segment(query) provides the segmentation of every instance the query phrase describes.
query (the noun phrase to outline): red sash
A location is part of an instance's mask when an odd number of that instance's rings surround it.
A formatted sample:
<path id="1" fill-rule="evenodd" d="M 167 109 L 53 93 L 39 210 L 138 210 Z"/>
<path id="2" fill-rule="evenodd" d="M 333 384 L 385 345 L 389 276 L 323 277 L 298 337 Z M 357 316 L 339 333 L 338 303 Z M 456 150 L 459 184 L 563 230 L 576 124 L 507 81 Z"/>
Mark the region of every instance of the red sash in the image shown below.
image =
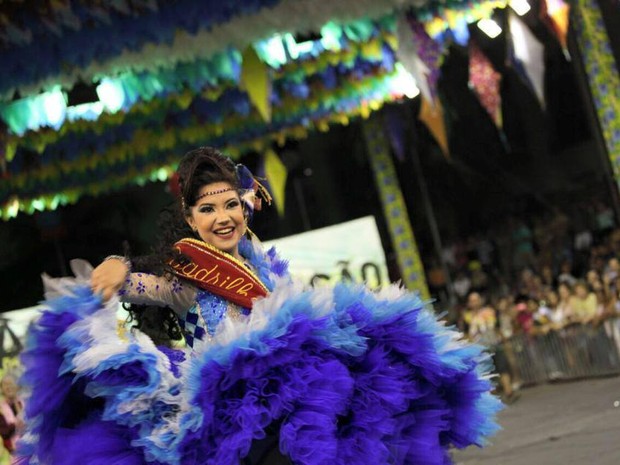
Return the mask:
<path id="1" fill-rule="evenodd" d="M 249 270 L 243 263 L 230 255 L 202 241 L 186 237 L 175 244 L 175 248 L 192 261 L 188 263 L 180 263 L 173 260 L 170 264 L 175 274 L 192 282 L 200 288 L 222 297 L 242 307 L 251 309 L 254 299 L 268 296 L 268 290 L 256 275 Z"/>

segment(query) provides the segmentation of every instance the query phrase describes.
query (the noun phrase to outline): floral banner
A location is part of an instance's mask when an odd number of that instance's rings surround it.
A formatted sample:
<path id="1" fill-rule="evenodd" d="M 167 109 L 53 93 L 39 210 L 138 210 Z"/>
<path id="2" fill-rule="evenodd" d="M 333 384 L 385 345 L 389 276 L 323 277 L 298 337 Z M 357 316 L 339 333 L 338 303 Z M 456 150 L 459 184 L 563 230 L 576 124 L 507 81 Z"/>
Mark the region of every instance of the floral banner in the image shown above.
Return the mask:
<path id="1" fill-rule="evenodd" d="M 386 138 L 380 119 L 375 117 L 364 122 L 364 132 L 371 164 L 374 174 L 377 188 L 383 207 L 384 214 L 397 258 L 403 282 L 408 289 L 418 291 L 422 300 L 428 300 L 430 296 L 422 263 L 419 254 L 416 242 L 396 173 L 396 169 L 391 158 L 389 144 Z"/>
<path id="2" fill-rule="evenodd" d="M 617 184 L 620 185 L 620 79 L 617 67 L 603 20 L 599 7 L 594 0 L 576 0 L 572 8 L 573 22 L 579 47 L 583 58 L 590 89 L 596 109 L 614 174 Z"/>
<path id="3" fill-rule="evenodd" d="M 501 129 L 502 125 L 501 100 L 500 90 L 501 74 L 494 69 L 490 61 L 472 40 L 469 44 L 469 85 L 476 95 L 478 99 L 493 121 L 496 126 Z"/>

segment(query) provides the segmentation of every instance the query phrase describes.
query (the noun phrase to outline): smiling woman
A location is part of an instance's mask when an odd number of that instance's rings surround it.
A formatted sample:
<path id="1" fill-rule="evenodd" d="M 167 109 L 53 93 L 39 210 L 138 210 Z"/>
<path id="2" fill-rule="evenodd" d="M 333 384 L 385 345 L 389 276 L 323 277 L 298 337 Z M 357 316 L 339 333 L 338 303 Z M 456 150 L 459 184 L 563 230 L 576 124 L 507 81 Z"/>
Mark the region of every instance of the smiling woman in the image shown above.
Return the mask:
<path id="1" fill-rule="evenodd" d="M 237 259 L 241 259 L 238 249 L 238 244 L 241 238 L 247 232 L 247 227 L 240 197 L 238 191 L 226 182 L 218 182 L 202 187 L 199 192 L 198 199 L 195 205 L 189 209 L 190 214 L 187 218 L 188 224 L 202 240 L 231 255 Z"/>
<path id="2" fill-rule="evenodd" d="M 178 172 L 180 198 L 176 212 L 167 219 L 158 252 L 147 260 L 111 257 L 93 270 L 84 262 L 73 261 L 76 278 L 45 279 L 47 301 L 42 316 L 29 332 L 30 341 L 23 360 L 32 394 L 26 406 L 27 430 L 20 451 L 30 463 L 79 464 L 119 464 L 316 465 L 448 463 L 448 448 L 480 444 L 497 429 L 494 418 L 500 404 L 492 395 L 483 348 L 463 342 L 459 334 L 440 323 L 419 298 L 393 285 L 376 292 L 352 283 L 313 289 L 293 280 L 273 248 L 266 252 L 245 226 L 258 206 L 259 185 L 244 166 L 237 165 L 210 147 L 189 152 L 180 162 Z M 118 301 L 146 305 L 136 329 L 119 332 L 114 310 Z M 175 312 L 161 324 L 158 336 L 140 331 L 141 321 L 163 312 L 164 306 Z M 179 326 L 185 339 L 185 349 L 171 349 L 160 333 L 174 337 Z M 147 272 L 131 272 L 130 265 Z"/>

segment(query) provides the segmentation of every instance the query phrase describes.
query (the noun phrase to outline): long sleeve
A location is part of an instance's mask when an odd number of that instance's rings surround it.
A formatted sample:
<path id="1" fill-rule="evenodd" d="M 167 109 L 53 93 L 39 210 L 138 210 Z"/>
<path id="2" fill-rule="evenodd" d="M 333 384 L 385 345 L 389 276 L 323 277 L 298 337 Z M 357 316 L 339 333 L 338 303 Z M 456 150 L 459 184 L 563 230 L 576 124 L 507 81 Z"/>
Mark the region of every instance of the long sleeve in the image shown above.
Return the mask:
<path id="1" fill-rule="evenodd" d="M 118 293 L 121 301 L 123 302 L 141 305 L 167 306 L 173 309 L 177 314 L 184 314 L 195 303 L 197 290 L 196 288 L 186 283 L 181 282 L 176 276 L 171 279 L 146 273 L 131 273 L 128 277 L 123 287 Z"/>

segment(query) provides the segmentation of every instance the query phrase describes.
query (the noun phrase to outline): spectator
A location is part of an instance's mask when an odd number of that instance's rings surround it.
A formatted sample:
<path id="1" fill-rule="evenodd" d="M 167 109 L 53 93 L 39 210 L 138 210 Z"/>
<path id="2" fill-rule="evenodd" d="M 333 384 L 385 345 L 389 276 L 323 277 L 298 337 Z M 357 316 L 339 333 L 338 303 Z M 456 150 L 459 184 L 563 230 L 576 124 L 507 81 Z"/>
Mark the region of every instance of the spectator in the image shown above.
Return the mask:
<path id="1" fill-rule="evenodd" d="M 572 267 L 570 261 L 563 261 L 560 268 L 560 273 L 557 279 L 558 284 L 564 283 L 568 284 L 572 288 L 576 284 L 577 280 L 572 273 Z"/>
<path id="2" fill-rule="evenodd" d="M 541 305 L 541 313 L 544 313 L 548 321 L 548 328 L 554 330 L 559 330 L 566 324 L 567 316 L 565 313 L 565 307 L 560 305 L 560 298 L 557 292 L 553 290 L 547 291 L 547 293 L 544 305 Z"/>
<path id="3" fill-rule="evenodd" d="M 542 281 L 540 277 L 536 276 L 532 270 L 528 269 L 524 269 L 521 274 L 521 278 L 518 291 L 519 291 L 519 294 L 525 295 L 534 298 L 539 298 L 542 294 L 543 290 Z"/>
<path id="4" fill-rule="evenodd" d="M 608 261 L 605 271 L 603 275 L 603 282 L 605 286 L 610 294 L 614 294 L 617 290 L 616 285 L 617 279 L 620 275 L 620 260 L 615 257 L 611 257 Z"/>
<path id="5" fill-rule="evenodd" d="M 529 297 L 526 302 L 527 308 L 527 312 L 532 316 L 533 327 L 531 331 L 532 334 L 542 334 L 548 331 L 548 326 L 549 320 L 546 314 L 546 309 L 542 308 L 542 310 L 538 300 L 533 297 Z"/>
<path id="6" fill-rule="evenodd" d="M 542 283 L 546 289 L 554 289 L 557 285 L 557 283 L 553 273 L 552 267 L 548 265 L 544 265 L 541 269 L 541 277 Z"/>
<path id="7" fill-rule="evenodd" d="M 495 307 L 497 310 L 499 322 L 499 329 L 500 335 L 503 340 L 507 340 L 512 337 L 514 331 L 512 309 L 512 300 L 509 296 L 504 296 L 497 300 Z"/>
<path id="8" fill-rule="evenodd" d="M 494 365 L 496 371 L 500 377 L 500 383 L 502 390 L 503 398 L 506 403 L 513 403 L 517 398 L 512 386 L 512 376 L 510 371 L 510 367 L 503 348 L 498 330 L 498 323 L 496 311 L 492 307 L 485 305 L 481 295 L 477 292 L 473 292 L 468 295 L 466 312 L 471 316 L 468 331 L 469 338 L 484 345 L 493 356 Z"/>
<path id="9" fill-rule="evenodd" d="M 453 286 L 454 290 L 458 297 L 461 302 L 465 300 L 466 297 L 469 293 L 471 289 L 471 281 L 467 274 L 463 272 L 459 272 L 454 282 L 453 281 Z"/>
<path id="10" fill-rule="evenodd" d="M 563 317 L 565 324 L 570 322 L 574 319 L 573 300 L 573 291 L 571 286 L 567 283 L 560 283 L 558 286 L 558 295 L 559 299 L 556 311 L 560 313 Z"/>
<path id="11" fill-rule="evenodd" d="M 468 266 L 470 271 L 471 290 L 478 292 L 485 292 L 488 287 L 488 276 L 483 269 L 479 261 L 474 260 L 470 262 Z"/>
<path id="12" fill-rule="evenodd" d="M 583 281 L 579 281 L 575 286 L 575 291 L 571 301 L 573 316 L 573 321 L 579 322 L 585 324 L 592 322 L 597 317 L 597 300 L 595 294 L 589 291 L 587 283 Z"/>
<path id="13" fill-rule="evenodd" d="M 614 228 L 615 222 L 614 213 L 612 209 L 607 205 L 602 202 L 597 202 L 595 208 L 596 214 L 595 218 L 596 222 L 596 231 L 600 239 L 610 232 Z"/>
<path id="14" fill-rule="evenodd" d="M 15 446 L 20 432 L 23 428 L 23 422 L 22 417 L 24 404 L 20 398 L 17 384 L 13 376 L 9 375 L 5 375 L 0 382 L 0 388 L 3 398 L 0 402 L 0 436 L 2 437 L 4 446 L 12 456 L 15 451 Z"/>
<path id="15" fill-rule="evenodd" d="M 586 283 L 590 292 L 593 292 L 602 285 L 602 281 L 601 276 L 597 270 L 591 269 L 586 274 Z"/>
<path id="16" fill-rule="evenodd" d="M 495 248 L 492 242 L 485 236 L 479 236 L 476 245 L 477 255 L 483 269 L 487 271 L 492 267 L 495 252 Z"/>
<path id="17" fill-rule="evenodd" d="M 530 312 L 527 304 L 528 296 L 519 296 L 515 301 L 515 305 L 514 309 L 515 315 L 515 324 L 516 332 L 528 335 L 533 333 L 534 325 L 534 321 L 533 316 Z"/>
<path id="18" fill-rule="evenodd" d="M 517 219 L 512 228 L 511 236 L 513 247 L 513 265 L 517 270 L 526 267 L 535 266 L 535 262 L 533 240 L 533 233 L 526 223 Z"/>

